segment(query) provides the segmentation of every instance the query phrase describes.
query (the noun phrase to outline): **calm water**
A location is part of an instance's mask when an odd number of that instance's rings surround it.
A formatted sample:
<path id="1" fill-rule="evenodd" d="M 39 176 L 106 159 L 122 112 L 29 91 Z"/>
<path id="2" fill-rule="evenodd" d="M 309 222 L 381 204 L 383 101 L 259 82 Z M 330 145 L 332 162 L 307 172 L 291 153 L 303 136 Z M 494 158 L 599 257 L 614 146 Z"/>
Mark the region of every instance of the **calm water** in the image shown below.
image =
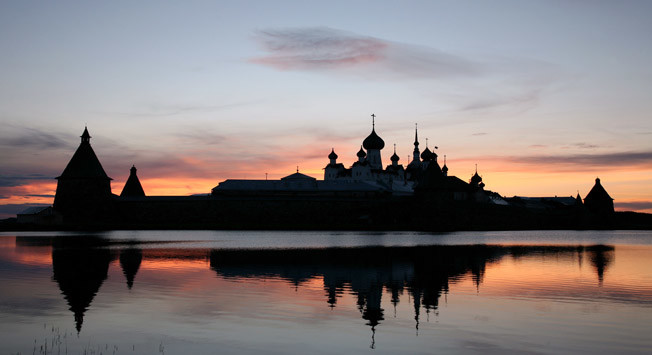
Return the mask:
<path id="1" fill-rule="evenodd" d="M 92 234 L 46 232 L 0 233 L 0 353 L 108 354 L 159 353 L 177 354 L 218 353 L 498 353 L 651 353 L 652 345 L 652 231 L 573 231 L 473 232 L 438 234 L 402 233 L 316 232 L 134 231 L 121 231 Z"/>

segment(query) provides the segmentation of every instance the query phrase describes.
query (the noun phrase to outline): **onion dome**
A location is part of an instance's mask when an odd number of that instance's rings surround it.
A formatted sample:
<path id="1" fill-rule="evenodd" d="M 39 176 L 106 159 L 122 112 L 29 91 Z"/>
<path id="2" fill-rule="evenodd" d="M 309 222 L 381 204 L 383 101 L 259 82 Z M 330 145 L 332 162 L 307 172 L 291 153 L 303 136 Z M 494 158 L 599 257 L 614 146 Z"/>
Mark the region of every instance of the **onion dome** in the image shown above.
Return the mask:
<path id="1" fill-rule="evenodd" d="M 390 158 L 390 159 L 393 163 L 394 161 L 398 162 L 400 159 L 400 158 L 396 153 L 395 151 L 394 153 Z"/>
<path id="2" fill-rule="evenodd" d="M 333 159 L 333 160 L 338 158 L 338 156 L 334 151 L 334 147 L 331 152 L 328 156 L 329 159 Z"/>
<path id="3" fill-rule="evenodd" d="M 421 159 L 424 161 L 428 161 L 432 159 L 432 157 L 433 153 L 430 151 L 428 147 L 426 147 L 424 151 L 421 154 Z"/>
<path id="4" fill-rule="evenodd" d="M 472 185 L 473 184 L 476 185 L 482 182 L 482 178 L 478 175 L 477 170 L 474 175 L 472 177 L 470 181 Z"/>
<path id="5" fill-rule="evenodd" d="M 385 144 L 383 140 L 376 134 L 375 129 L 374 130 L 373 128 L 371 133 L 368 137 L 364 139 L 363 143 L 363 147 L 368 150 L 371 149 L 375 149 L 380 150 L 384 148 Z"/>
<path id="6" fill-rule="evenodd" d="M 364 151 L 362 145 L 361 147 L 357 154 L 356 153 L 357 157 L 362 158 L 366 157 L 366 152 Z"/>
<path id="7" fill-rule="evenodd" d="M 444 164 L 444 166 L 442 168 L 442 172 L 447 173 L 449 169 L 448 168 L 446 164 Z"/>

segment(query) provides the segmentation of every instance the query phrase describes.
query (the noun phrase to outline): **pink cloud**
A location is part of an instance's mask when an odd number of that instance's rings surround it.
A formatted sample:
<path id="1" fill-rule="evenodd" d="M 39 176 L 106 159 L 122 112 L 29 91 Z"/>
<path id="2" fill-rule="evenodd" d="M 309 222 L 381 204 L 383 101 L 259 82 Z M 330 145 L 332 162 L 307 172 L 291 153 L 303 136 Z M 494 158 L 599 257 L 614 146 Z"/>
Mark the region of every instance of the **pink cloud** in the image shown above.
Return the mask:
<path id="1" fill-rule="evenodd" d="M 259 31 L 255 37 L 267 53 L 267 55 L 251 59 L 251 62 L 271 67 L 278 70 L 300 70 L 311 71 L 338 70 L 342 71 L 351 70 L 360 75 L 376 78 L 393 79 L 454 76 L 478 74 L 479 70 L 478 66 L 463 58 L 434 49 L 405 44 L 323 27 L 321 28 L 305 28 Z"/>

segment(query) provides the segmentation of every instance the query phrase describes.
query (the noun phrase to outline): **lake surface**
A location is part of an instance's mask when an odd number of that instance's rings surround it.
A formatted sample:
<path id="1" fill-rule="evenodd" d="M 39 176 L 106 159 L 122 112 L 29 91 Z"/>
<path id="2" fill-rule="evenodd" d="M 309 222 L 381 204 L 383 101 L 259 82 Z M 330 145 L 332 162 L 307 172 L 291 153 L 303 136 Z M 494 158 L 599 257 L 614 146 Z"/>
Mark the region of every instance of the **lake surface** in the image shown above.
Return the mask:
<path id="1" fill-rule="evenodd" d="M 370 353 L 651 353 L 652 345 L 652 231 L 560 231 L 464 232 L 436 234 L 410 233 L 215 231 L 117 231 L 100 233 L 40 232 L 0 233 L 0 353 L 43 354 L 118 354 L 273 353 L 327 354 Z"/>

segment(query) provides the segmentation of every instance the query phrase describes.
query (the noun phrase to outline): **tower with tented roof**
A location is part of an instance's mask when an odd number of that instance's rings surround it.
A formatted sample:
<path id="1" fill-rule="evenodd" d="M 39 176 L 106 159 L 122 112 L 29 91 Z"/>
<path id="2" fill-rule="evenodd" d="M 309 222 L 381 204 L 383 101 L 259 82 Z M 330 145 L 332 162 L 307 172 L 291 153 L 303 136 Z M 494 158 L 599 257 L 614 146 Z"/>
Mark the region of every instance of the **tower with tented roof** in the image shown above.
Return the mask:
<path id="1" fill-rule="evenodd" d="M 112 196 L 110 183 L 112 179 L 105 172 L 90 143 L 90 135 L 86 127 L 81 137 L 81 142 L 61 175 L 57 177 L 57 187 L 54 202 L 54 209 L 63 215 L 65 224 L 73 217 L 75 223 L 88 224 L 94 224 L 99 221 L 98 217 L 107 213 L 110 208 Z"/>
<path id="2" fill-rule="evenodd" d="M 595 184 L 587 195 L 584 199 L 584 204 L 587 209 L 591 212 L 598 215 L 606 215 L 614 213 L 614 207 L 613 200 L 601 184 L 600 178 L 595 178 Z"/>
<path id="3" fill-rule="evenodd" d="M 122 197 L 144 197 L 145 193 L 137 175 L 137 170 L 134 164 L 130 169 L 130 175 L 126 182 L 124 187 L 120 195 Z"/>

